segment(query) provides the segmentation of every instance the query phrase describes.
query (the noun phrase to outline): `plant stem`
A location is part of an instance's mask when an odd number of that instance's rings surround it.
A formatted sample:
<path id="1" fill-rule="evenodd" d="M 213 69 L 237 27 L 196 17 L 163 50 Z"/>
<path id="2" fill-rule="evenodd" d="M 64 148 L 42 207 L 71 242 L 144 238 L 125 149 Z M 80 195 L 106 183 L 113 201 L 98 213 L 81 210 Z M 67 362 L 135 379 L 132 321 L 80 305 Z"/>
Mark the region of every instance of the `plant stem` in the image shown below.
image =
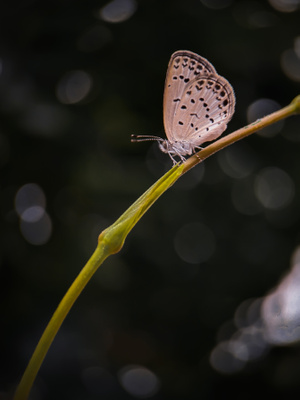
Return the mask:
<path id="1" fill-rule="evenodd" d="M 248 125 L 232 133 L 225 136 L 206 147 L 188 159 L 184 164 L 184 168 L 183 173 L 185 173 L 200 162 L 204 160 L 218 151 L 237 141 L 250 135 L 266 127 L 279 121 L 295 114 L 300 113 L 300 94 L 287 106 Z"/>
<path id="2" fill-rule="evenodd" d="M 48 324 L 33 354 L 15 393 L 14 400 L 26 400 L 28 396 L 36 376 L 46 354 L 52 342 L 62 323 L 76 300 L 95 272 L 108 256 L 120 251 L 128 234 L 138 221 L 157 199 L 170 187 L 174 184 L 177 179 L 197 164 L 221 149 L 267 126 L 296 113 L 300 113 L 300 96 L 297 96 L 288 106 L 265 117 L 218 140 L 191 157 L 186 162 L 181 165 L 177 164 L 145 192 L 115 223 L 106 229 L 99 235 L 98 246 L 89 260 L 77 277 L 63 298 Z"/>
<path id="3" fill-rule="evenodd" d="M 75 301 L 82 291 L 101 263 L 108 257 L 109 253 L 107 247 L 104 245 L 100 245 L 96 249 L 91 257 L 79 274 L 63 298 L 60 303 L 48 324 L 33 354 L 16 391 L 14 399 L 16 400 L 27 399 L 29 393 L 36 376 L 46 354 L 56 334 Z"/>
<path id="4" fill-rule="evenodd" d="M 147 210 L 160 196 L 165 191 L 180 177 L 182 173 L 183 165 L 176 165 L 153 185 L 112 225 L 106 229 L 99 235 L 98 246 L 89 260 L 79 274 L 63 298 L 48 324 L 32 356 L 15 393 L 14 400 L 26 400 L 39 369 L 56 334 L 75 301 L 96 271 L 108 256 L 120 251 L 129 232 Z"/>

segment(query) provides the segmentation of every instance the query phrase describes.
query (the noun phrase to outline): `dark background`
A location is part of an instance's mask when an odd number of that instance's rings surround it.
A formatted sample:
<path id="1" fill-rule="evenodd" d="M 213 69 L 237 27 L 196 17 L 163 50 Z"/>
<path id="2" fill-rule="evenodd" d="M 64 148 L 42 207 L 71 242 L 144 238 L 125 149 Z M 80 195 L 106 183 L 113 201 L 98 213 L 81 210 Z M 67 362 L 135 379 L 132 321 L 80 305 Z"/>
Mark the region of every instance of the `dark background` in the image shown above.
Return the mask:
<path id="1" fill-rule="evenodd" d="M 246 126 L 250 106 L 259 99 L 272 99 L 274 109 L 287 105 L 300 91 L 299 9 L 278 8 L 275 1 L 141 0 L 112 2 L 109 8 L 103 9 L 107 1 L 31 1 L 5 1 L 0 8 L 0 186 L 1 224 L 0 275 L 1 282 L 0 389 L 5 397 L 18 382 L 41 334 L 60 300 L 96 247 L 98 234 L 111 223 L 172 165 L 167 155 L 160 153 L 155 143 L 134 144 L 129 141 L 131 133 L 163 135 L 162 100 L 165 74 L 170 55 L 176 50 L 187 49 L 206 57 L 234 87 L 237 101 L 235 114 L 227 132 Z M 211 353 L 226 336 L 226 326 L 234 335 L 236 311 L 244 301 L 264 297 L 289 269 L 291 256 L 299 244 L 300 118 L 293 117 L 268 134 L 251 136 L 214 156 L 182 178 L 151 208 L 130 234 L 121 252 L 106 260 L 75 304 L 57 336 L 41 368 L 32 393 L 32 399 L 127 399 L 138 398 L 124 387 L 124 373 L 135 365 L 149 369 L 160 383 L 152 393 L 144 394 L 151 398 L 249 399 L 256 395 L 278 397 L 300 395 L 300 355 L 298 346 L 283 347 L 267 346 L 261 355 L 248 360 L 245 355 L 241 367 L 221 356 L 223 369 L 212 362 Z M 22 224 L 22 214 L 17 212 L 17 192 L 34 187 L 46 198 L 44 225 Z M 287 186 L 288 199 L 282 206 L 272 208 L 257 195 L 258 181 L 267 168 L 280 173 Z M 266 113 L 263 100 L 257 112 Z M 36 196 L 32 195 L 29 205 L 36 205 Z"/>

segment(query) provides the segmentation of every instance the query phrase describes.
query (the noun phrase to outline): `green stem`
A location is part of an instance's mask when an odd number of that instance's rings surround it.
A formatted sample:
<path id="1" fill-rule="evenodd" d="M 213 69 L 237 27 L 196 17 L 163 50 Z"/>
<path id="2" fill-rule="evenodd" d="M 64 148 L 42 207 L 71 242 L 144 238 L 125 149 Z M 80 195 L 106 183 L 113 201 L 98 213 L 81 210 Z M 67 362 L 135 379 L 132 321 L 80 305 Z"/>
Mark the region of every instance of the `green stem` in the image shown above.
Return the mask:
<path id="1" fill-rule="evenodd" d="M 142 195 L 115 223 L 106 229 L 100 234 L 97 247 L 90 259 L 81 271 L 63 298 L 48 324 L 33 354 L 15 393 L 14 400 L 26 400 L 42 362 L 62 323 L 76 300 L 95 272 L 108 256 L 120 251 L 128 234 L 134 226 L 155 201 L 181 176 L 200 162 L 221 149 L 269 125 L 296 113 L 300 113 L 300 96 L 297 96 L 290 105 L 243 128 L 222 138 L 203 149 L 198 153 L 188 159 L 185 163 L 176 165 L 161 178 Z"/>
<path id="2" fill-rule="evenodd" d="M 47 326 L 33 354 L 21 380 L 17 388 L 14 399 L 16 400 L 27 399 L 33 383 L 45 356 L 56 334 L 75 301 L 78 297 L 99 266 L 109 255 L 108 249 L 105 245 L 101 244 L 97 248 L 87 263 L 81 271 L 63 298 L 52 317 Z"/>
<path id="3" fill-rule="evenodd" d="M 183 173 L 185 173 L 197 164 L 215 153 L 231 144 L 248 136 L 266 127 L 290 116 L 300 113 L 300 95 L 298 95 L 289 105 L 248 125 L 232 133 L 225 136 L 206 147 L 196 154 L 188 159 L 184 164 L 184 168 Z"/>
<path id="4" fill-rule="evenodd" d="M 63 298 L 48 324 L 32 356 L 15 393 L 14 400 L 26 400 L 39 369 L 56 334 L 72 306 L 95 272 L 108 256 L 120 251 L 129 232 L 147 210 L 160 196 L 165 191 L 180 177 L 182 173 L 183 165 L 176 165 L 161 178 L 142 195 L 115 223 L 106 229 L 100 234 L 97 247 L 90 259 L 81 271 Z"/>

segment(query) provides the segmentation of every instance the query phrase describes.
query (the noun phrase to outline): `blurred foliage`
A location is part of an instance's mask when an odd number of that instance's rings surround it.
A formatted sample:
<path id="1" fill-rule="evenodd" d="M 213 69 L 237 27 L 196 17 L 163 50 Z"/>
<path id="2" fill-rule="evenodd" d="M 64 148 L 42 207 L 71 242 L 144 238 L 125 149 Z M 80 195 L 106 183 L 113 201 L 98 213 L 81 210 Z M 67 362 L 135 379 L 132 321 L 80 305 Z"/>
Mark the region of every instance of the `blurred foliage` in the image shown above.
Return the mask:
<path id="1" fill-rule="evenodd" d="M 299 11 L 281 12 L 268 1 L 224 1 L 222 9 L 218 1 L 174 0 L 118 1 L 127 7 L 119 14 L 120 22 L 111 22 L 103 11 L 108 1 L 48 1 L 9 1 L 1 4 L 0 43 L 0 114 L 1 306 L 0 391 L 9 391 L 18 381 L 49 318 L 67 289 L 95 248 L 98 234 L 112 222 L 172 164 L 169 158 L 159 152 L 156 144 L 130 144 L 130 133 L 163 135 L 162 116 L 162 98 L 165 73 L 170 55 L 174 50 L 187 49 L 206 57 L 236 90 L 237 106 L 229 131 L 247 124 L 247 108 L 258 99 L 271 99 L 281 106 L 288 104 L 300 91 L 300 84 L 293 70 L 288 74 L 285 60 L 299 51 Z M 129 365 L 141 365 L 150 369 L 159 378 L 161 386 L 154 398 L 187 398 L 253 397 L 259 388 L 260 394 L 280 397 L 293 393 L 300 394 L 298 366 L 300 357 L 297 347 L 272 349 L 261 358 L 228 377 L 218 372 L 209 364 L 210 353 L 218 341 L 221 327 L 233 318 L 238 306 L 245 300 L 266 295 L 289 268 L 291 256 L 299 241 L 300 149 L 299 116 L 286 121 L 275 135 L 250 137 L 215 156 L 183 177 L 142 219 L 128 238 L 121 253 L 107 260 L 74 306 L 52 346 L 38 377 L 34 395 L 39 399 L 58 399 L 133 398 L 120 385 L 120 370 Z M 28 183 L 35 183 L 45 194 L 47 214 L 51 223 L 50 236 L 43 244 L 35 245 L 28 241 L 15 206 L 16 193 Z M 289 202 L 279 209 L 272 209 L 261 203 L 255 194 L 255 185 L 267 167 L 284 171 L 294 186 Z M 196 226 L 213 238 L 214 253 L 200 262 L 189 263 L 181 257 L 176 244 L 187 226 Z M 87 384 L 87 371 L 94 367 L 100 368 L 98 385 Z M 199 247 L 208 239 L 199 237 Z"/>

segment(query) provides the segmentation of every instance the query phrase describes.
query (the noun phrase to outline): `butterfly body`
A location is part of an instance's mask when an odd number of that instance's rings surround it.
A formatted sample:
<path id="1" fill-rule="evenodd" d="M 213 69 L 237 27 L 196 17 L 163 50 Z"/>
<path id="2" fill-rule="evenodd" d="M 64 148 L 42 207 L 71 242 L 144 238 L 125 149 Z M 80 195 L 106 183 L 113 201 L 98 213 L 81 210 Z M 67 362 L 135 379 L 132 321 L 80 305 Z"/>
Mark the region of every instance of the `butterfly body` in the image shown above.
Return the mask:
<path id="1" fill-rule="evenodd" d="M 159 142 L 159 147 L 161 151 L 168 154 L 171 158 L 171 159 L 175 161 L 173 158 L 175 156 L 179 156 L 183 162 L 185 160 L 184 156 L 193 154 L 195 152 L 195 148 L 198 148 L 198 146 L 195 146 L 189 142 L 185 141 L 176 142 L 172 143 L 168 140 L 167 139 Z"/>
<path id="2" fill-rule="evenodd" d="M 217 139 L 225 130 L 234 112 L 235 102 L 235 98 L 233 90 L 228 81 L 217 73 L 214 67 L 204 58 L 196 54 L 189 51 L 177 51 L 171 57 L 168 67 L 165 83 L 163 107 L 164 113 L 164 124 L 167 140 L 154 136 L 133 135 L 133 141 L 152 140 L 157 140 L 161 151 L 168 153 L 173 162 L 176 163 L 175 156 L 178 156 L 182 161 L 186 161 L 184 156 L 193 154 L 196 149 L 200 149 L 203 143 Z"/>

